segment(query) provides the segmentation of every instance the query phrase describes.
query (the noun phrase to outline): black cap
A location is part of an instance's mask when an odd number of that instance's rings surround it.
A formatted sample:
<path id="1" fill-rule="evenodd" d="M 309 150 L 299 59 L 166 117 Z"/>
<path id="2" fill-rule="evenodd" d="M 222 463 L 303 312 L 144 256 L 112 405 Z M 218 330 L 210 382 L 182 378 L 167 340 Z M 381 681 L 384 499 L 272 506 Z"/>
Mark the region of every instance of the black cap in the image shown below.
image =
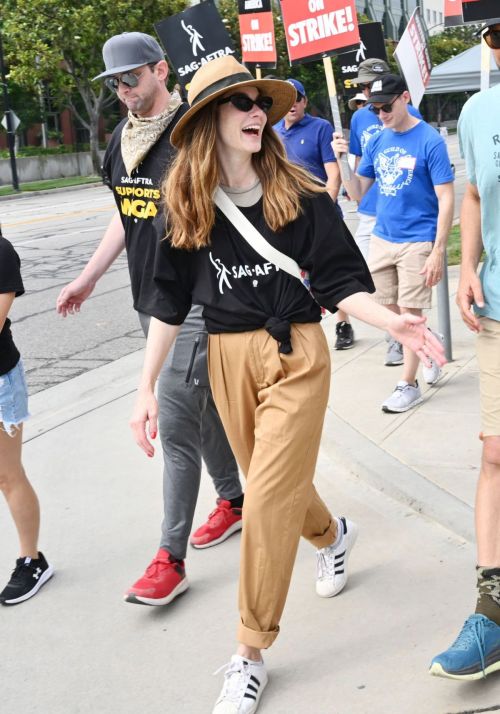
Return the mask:
<path id="1" fill-rule="evenodd" d="M 378 78 L 371 84 L 370 93 L 368 100 L 370 102 L 385 103 L 402 94 L 407 88 L 406 82 L 401 76 L 392 74 L 385 74 Z"/>
<path id="2" fill-rule="evenodd" d="M 492 18 L 486 21 L 483 21 L 485 24 L 474 34 L 478 35 L 482 34 L 484 31 L 491 27 L 495 25 L 499 25 L 500 23 L 500 17 L 495 17 L 497 18 Z"/>

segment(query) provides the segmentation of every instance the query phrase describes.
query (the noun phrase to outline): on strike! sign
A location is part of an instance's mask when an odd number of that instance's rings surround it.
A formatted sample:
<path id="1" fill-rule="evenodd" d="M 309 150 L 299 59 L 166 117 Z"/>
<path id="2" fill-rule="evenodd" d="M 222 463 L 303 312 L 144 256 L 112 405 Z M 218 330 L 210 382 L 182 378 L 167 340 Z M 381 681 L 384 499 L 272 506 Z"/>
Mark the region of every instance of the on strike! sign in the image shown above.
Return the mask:
<path id="1" fill-rule="evenodd" d="M 355 4 L 355 0 L 281 0 L 281 7 L 286 36 L 289 57 L 291 65 L 320 59 L 337 53 L 356 49 L 360 43 Z"/>
<path id="2" fill-rule="evenodd" d="M 462 0 L 445 0 L 444 9 L 444 23 L 445 27 L 450 27 L 462 24 L 463 23 L 462 12 Z"/>
<path id="3" fill-rule="evenodd" d="M 271 7 L 271 0 L 238 0 L 239 21 L 243 62 L 248 66 L 271 68 L 276 66 L 277 55 L 276 51 L 273 18 Z"/>
<path id="4" fill-rule="evenodd" d="M 407 84 L 414 106 L 418 107 L 430 78 L 432 66 L 425 27 L 418 8 L 416 8 L 412 15 L 408 24 L 394 53 L 396 59 Z"/>
<path id="5" fill-rule="evenodd" d="M 496 18 L 500 16 L 500 4 L 499 0 L 463 0 L 463 18 L 465 23 L 485 21 Z"/>

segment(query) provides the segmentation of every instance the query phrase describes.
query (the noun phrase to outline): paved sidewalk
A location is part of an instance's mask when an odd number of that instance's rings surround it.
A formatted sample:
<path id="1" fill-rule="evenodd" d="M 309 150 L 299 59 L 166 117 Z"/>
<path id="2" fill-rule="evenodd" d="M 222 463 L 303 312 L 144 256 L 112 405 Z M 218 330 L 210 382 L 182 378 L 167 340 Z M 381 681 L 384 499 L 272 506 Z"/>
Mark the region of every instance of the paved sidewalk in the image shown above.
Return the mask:
<path id="1" fill-rule="evenodd" d="M 470 541 L 474 539 L 472 510 L 481 454 L 478 370 L 475 354 L 475 337 L 463 325 L 454 302 L 458 278 L 458 266 L 449 269 L 450 304 L 453 360 L 444 367 L 444 377 L 430 388 L 418 374 L 424 398 L 423 403 L 403 414 L 387 414 L 381 411 L 381 403 L 390 395 L 402 373 L 402 367 L 385 367 L 384 360 L 387 345 L 382 333 L 359 322 L 354 323 L 356 345 L 349 351 L 332 351 L 334 369 L 329 412 L 327 420 L 334 438 L 325 447 L 336 449 L 349 469 L 386 493 L 434 519 Z M 329 341 L 334 346 L 335 317 L 330 316 L 324 322 Z M 436 299 L 434 295 L 434 307 L 428 315 L 428 324 L 434 329 L 438 329 Z"/>
<path id="2" fill-rule="evenodd" d="M 469 685 L 431 678 L 426 672 L 431 656 L 448 645 L 472 607 L 474 598 L 474 546 L 462 536 L 472 533 L 472 492 L 479 458 L 477 384 L 472 338 L 453 320 L 455 362 L 446 367 L 447 377 L 427 392 L 423 404 L 406 415 L 392 416 L 381 413 L 380 404 L 397 379 L 397 369 L 381 366 L 386 343 L 377 332 L 356 324 L 357 345 L 346 353 L 334 353 L 334 379 L 317 473 L 317 487 L 336 513 L 346 513 L 360 524 L 360 538 L 352 556 L 351 579 L 344 593 L 332 600 L 320 600 L 314 593 L 314 552 L 302 542 L 279 639 L 266 658 L 272 679 L 259 710 L 264 714 L 455 714 L 497 709 L 500 705 L 499 676 Z M 26 426 L 25 465 L 39 493 L 43 509 L 41 545 L 57 569 L 55 577 L 36 598 L 20 606 L 0 609 L 2 638 L 2 710 L 34 714 L 137 714 L 209 714 L 222 682 L 220 677 L 209 675 L 228 659 L 234 648 L 239 535 L 210 550 L 189 552 L 187 568 L 192 588 L 168 608 L 145 608 L 121 602 L 122 591 L 141 573 L 156 548 L 161 518 L 160 459 L 147 460 L 132 442 L 127 425 L 142 357 L 141 351 L 33 396 L 31 407 L 34 417 Z M 8 575 L 17 546 L 13 528 L 3 502 L 0 506 L 0 572 Z M 208 476 L 204 476 L 196 519 L 197 525 L 213 507 L 214 495 Z M 333 318 L 325 320 L 328 337 L 333 340 Z"/>
<path id="3" fill-rule="evenodd" d="M 463 327 L 453 303 L 458 269 L 449 270 L 454 361 L 445 367 L 445 377 L 433 388 L 424 387 L 424 403 L 404 415 L 385 415 L 379 407 L 399 379 L 400 369 L 382 366 L 386 347 L 383 334 L 356 322 L 356 347 L 346 352 L 333 352 L 335 318 L 329 316 L 323 324 L 332 348 L 334 375 L 316 477 L 317 488 L 335 513 L 347 515 L 359 523 L 360 537 L 352 555 L 348 588 L 337 598 L 322 601 L 314 592 L 315 556 L 309 544 L 301 543 L 279 639 L 266 657 L 271 679 L 258 714 L 471 714 L 500 710 L 500 674 L 478 683 L 459 683 L 430 677 L 426 671 L 432 656 L 449 645 L 474 605 L 473 495 L 480 457 L 478 383 L 473 336 Z M 56 575 L 33 600 L 13 608 L 0 608 L 0 649 L 2 656 L 0 711 L 32 714 L 210 714 L 223 677 L 209 676 L 233 654 L 236 612 L 239 535 L 216 548 L 188 553 L 189 591 L 166 608 L 146 608 L 122 602 L 122 592 L 140 575 L 157 548 L 162 513 L 160 456 L 149 461 L 133 443 L 127 425 L 143 355 L 142 350 L 35 395 L 30 402 L 33 417 L 25 429 L 24 463 L 43 504 L 41 547 L 55 567 Z M 2 500 L 0 504 L 0 572 L 5 580 L 12 567 L 17 548 L 13 525 Z M 198 526 L 212 508 L 215 496 L 208 476 L 204 474 L 195 522 Z M 430 313 L 430 324 L 436 328 L 436 308 Z"/>

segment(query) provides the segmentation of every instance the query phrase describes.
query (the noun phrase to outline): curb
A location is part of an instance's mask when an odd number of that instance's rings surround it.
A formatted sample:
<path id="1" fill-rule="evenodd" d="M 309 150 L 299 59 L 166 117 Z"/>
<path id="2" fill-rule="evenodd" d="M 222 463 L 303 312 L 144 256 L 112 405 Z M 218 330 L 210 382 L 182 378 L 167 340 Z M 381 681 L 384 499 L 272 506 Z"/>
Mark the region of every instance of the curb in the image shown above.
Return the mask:
<path id="1" fill-rule="evenodd" d="M 322 438 L 321 449 L 331 460 L 335 459 L 343 465 L 351 474 L 370 485 L 375 489 L 439 524 L 470 543 L 475 542 L 474 517 L 474 509 L 467 504 L 429 480 L 419 472 L 406 465 L 377 445 L 335 414 L 328 407 L 325 418 L 326 433 L 335 435 L 333 439 Z"/>
<path id="2" fill-rule="evenodd" d="M 76 184 L 72 186 L 60 187 L 61 188 L 44 189 L 32 191 L 25 191 L 14 194 L 4 196 L 0 196 L 0 202 L 23 198 L 27 198 L 44 194 L 53 193 L 62 193 L 80 189 L 94 188 L 104 185 L 100 180 L 98 182 L 82 184 Z"/>

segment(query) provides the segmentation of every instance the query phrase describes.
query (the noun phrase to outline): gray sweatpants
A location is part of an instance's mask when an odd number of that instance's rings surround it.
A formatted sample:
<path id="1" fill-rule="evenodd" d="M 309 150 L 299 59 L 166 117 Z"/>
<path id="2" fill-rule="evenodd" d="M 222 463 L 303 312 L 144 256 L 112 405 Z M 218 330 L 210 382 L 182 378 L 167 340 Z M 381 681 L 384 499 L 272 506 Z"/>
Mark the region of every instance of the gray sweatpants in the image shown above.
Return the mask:
<path id="1" fill-rule="evenodd" d="M 207 361 L 207 335 L 200 306 L 193 306 L 180 331 L 160 374 L 158 383 L 159 429 L 164 461 L 163 482 L 164 516 L 160 546 L 177 558 L 184 559 L 186 552 L 199 490 L 202 457 L 214 482 L 215 490 L 220 498 L 227 500 L 239 497 L 242 492 L 237 465 L 214 403 L 209 383 Z M 147 337 L 150 317 L 139 312 L 140 323 Z"/>

